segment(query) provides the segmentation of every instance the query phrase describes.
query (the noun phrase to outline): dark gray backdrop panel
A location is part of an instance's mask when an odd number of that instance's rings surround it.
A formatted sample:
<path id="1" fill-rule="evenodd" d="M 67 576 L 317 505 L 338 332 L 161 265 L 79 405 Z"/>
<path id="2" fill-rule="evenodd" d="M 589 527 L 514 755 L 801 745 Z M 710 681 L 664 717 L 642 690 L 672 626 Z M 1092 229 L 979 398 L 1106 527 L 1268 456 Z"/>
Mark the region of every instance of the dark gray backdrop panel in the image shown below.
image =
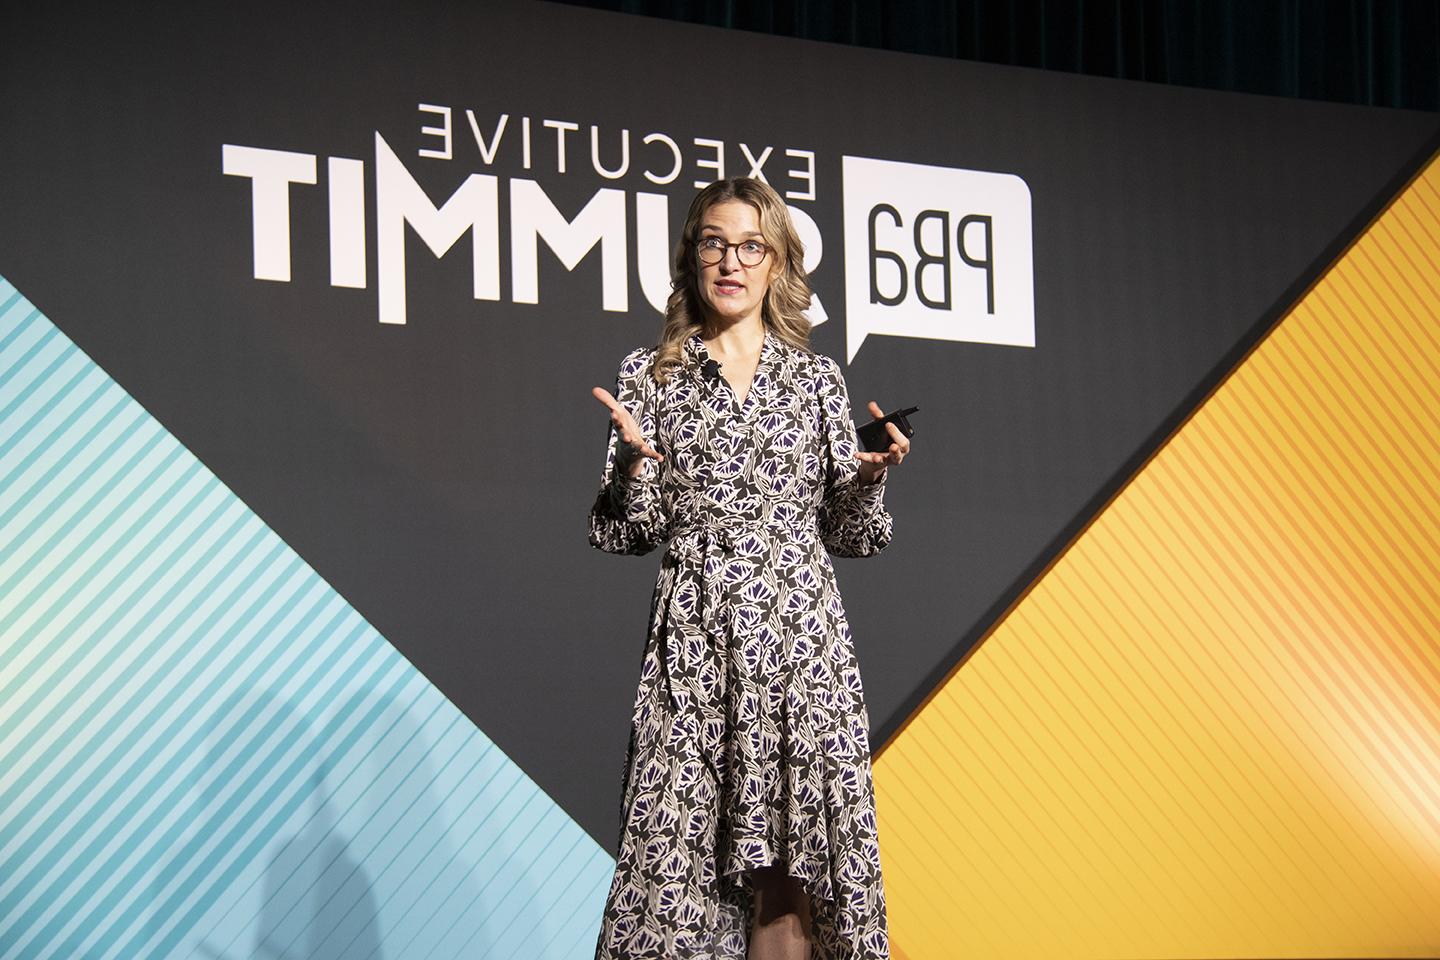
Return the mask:
<path id="1" fill-rule="evenodd" d="M 726 140 L 734 168 L 740 143 L 816 150 L 818 199 L 800 205 L 820 224 L 827 252 L 813 280 L 832 318 L 814 336 L 819 351 L 844 358 L 840 163 L 844 154 L 1020 174 L 1033 192 L 1037 347 L 1033 349 L 872 336 L 846 371 L 854 403 L 920 404 L 915 456 L 895 473 L 888 500 L 896 519 L 896 541 L 880 558 L 837 565 L 860 655 L 877 743 L 892 729 L 1215 378 L 1327 260 L 1427 147 L 1434 117 L 1158 87 L 856 50 L 537 4 L 343 5 L 69 11 L 50 7 L 9 14 L 0 88 L 0 270 L 201 458 L 608 848 L 614 843 L 620 767 L 657 557 L 619 559 L 589 550 L 583 524 L 599 477 L 606 422 L 588 387 L 611 384 L 621 355 L 659 332 L 631 269 L 628 314 L 601 311 L 598 250 L 569 273 L 542 246 L 539 305 L 510 303 L 508 243 L 501 241 L 502 300 L 473 301 L 468 239 L 437 261 L 412 234 L 408 243 L 409 324 L 376 322 L 373 133 L 380 132 L 437 203 L 474 171 L 498 174 L 504 238 L 509 178 L 523 174 L 513 150 L 484 167 L 457 112 L 455 160 L 419 159 L 422 102 L 474 109 L 483 126 L 505 111 L 537 126 L 534 177 L 568 217 L 602 187 L 668 193 L 676 229 L 700 169 L 661 189 L 633 171 L 613 183 L 590 172 L 585 138 L 594 122 L 612 145 L 619 129 Z M 220 173 L 224 142 L 318 154 L 320 183 L 291 189 L 292 282 L 252 280 L 249 182 Z M 325 157 L 366 161 L 371 285 L 362 291 L 329 287 Z M 544 117 L 580 123 L 567 175 L 553 171 L 553 141 L 538 136 Z"/>

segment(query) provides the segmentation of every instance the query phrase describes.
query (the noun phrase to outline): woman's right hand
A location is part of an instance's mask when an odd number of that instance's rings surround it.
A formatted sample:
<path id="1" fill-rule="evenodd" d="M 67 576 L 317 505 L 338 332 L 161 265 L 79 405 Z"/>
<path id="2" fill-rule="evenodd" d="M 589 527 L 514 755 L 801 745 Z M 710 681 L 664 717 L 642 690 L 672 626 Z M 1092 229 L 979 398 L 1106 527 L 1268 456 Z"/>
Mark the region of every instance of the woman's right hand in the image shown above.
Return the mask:
<path id="1" fill-rule="evenodd" d="M 617 467 L 624 470 L 633 478 L 638 477 L 643 470 L 644 458 L 648 457 L 662 462 L 665 457 L 649 445 L 629 411 L 613 397 L 610 392 L 600 387 L 593 387 L 592 394 L 610 410 L 610 418 L 618 437 L 616 456 Z"/>

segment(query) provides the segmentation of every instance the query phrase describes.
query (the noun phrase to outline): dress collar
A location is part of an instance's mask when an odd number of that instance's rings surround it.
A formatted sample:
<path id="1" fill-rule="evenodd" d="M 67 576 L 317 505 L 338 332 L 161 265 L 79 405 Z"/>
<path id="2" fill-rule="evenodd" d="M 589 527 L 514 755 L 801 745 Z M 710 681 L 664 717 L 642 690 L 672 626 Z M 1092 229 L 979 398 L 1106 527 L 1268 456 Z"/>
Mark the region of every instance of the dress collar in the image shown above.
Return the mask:
<path id="1" fill-rule="evenodd" d="M 738 404 L 737 413 L 746 420 L 753 419 L 755 411 L 765 408 L 773 391 L 772 381 L 780 376 L 786 350 L 784 341 L 767 328 L 756 370 L 744 403 Z M 686 343 L 690 372 L 698 380 L 704 380 L 703 367 L 711 358 L 699 334 L 690 335 Z"/>
<path id="2" fill-rule="evenodd" d="M 708 353 L 699 334 L 695 332 L 687 338 L 684 345 L 686 359 L 689 364 L 702 364 L 709 358 Z"/>
<path id="3" fill-rule="evenodd" d="M 698 366 L 711 359 L 709 354 L 699 333 L 692 333 L 685 342 L 686 357 L 689 362 Z M 778 336 L 767 327 L 764 334 L 758 369 L 764 367 L 770 362 L 777 358 L 782 342 Z"/>

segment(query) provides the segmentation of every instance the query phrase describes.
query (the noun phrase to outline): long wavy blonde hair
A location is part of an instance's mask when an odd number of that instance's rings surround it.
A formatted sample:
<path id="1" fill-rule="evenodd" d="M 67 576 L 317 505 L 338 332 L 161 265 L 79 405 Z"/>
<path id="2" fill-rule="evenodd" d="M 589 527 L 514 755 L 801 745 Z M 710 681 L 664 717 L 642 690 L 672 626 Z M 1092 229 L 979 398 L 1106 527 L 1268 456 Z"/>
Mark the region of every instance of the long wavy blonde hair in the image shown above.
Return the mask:
<path id="1" fill-rule="evenodd" d="M 781 197 L 764 181 L 747 177 L 733 177 L 708 184 L 692 201 L 675 254 L 671 293 L 668 299 L 661 335 L 651 373 L 662 384 L 683 364 L 683 343 L 692 334 L 703 332 L 704 320 L 698 286 L 699 265 L 695 247 L 702 218 L 712 205 L 733 200 L 748 203 L 757 209 L 764 242 L 771 247 L 772 263 L 769 284 L 762 307 L 762 323 L 787 343 L 808 352 L 811 323 L 802 313 L 810 305 L 811 291 L 803 264 L 804 249 Z"/>

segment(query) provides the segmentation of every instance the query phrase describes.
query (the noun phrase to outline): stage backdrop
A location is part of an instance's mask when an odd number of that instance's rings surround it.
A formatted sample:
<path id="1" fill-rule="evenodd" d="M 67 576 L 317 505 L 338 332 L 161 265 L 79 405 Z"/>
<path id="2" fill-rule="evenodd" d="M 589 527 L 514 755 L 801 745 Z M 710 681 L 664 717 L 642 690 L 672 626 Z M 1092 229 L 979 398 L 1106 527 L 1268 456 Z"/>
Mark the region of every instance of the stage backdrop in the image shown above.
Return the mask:
<path id="1" fill-rule="evenodd" d="M 1053 955 L 1058 943 L 1103 956 L 1435 954 L 1440 830 L 1437 577 L 1435 269 L 1440 226 L 1433 176 L 1415 182 L 1402 232 L 1316 309 L 1332 321 L 1283 377 L 1217 404 L 1179 472 L 1189 486 L 1146 504 L 1177 531 L 1117 553 L 1086 529 L 1173 434 L 1240 363 L 1421 167 L 1437 145 L 1435 116 L 1139 85 L 840 48 L 539 4 L 377 4 L 7 12 L 0 75 L 0 904 L 0 956 L 584 957 L 592 948 L 616 835 L 621 765 L 657 558 L 612 558 L 585 545 L 608 424 L 589 387 L 613 384 L 620 357 L 657 337 L 676 232 L 696 188 L 727 174 L 763 175 L 788 200 L 807 246 L 814 347 L 842 361 L 855 407 L 917 405 L 915 453 L 888 484 L 897 537 L 880 557 L 837 565 L 866 681 L 877 767 L 896 956 L 947 957 L 965 934 L 980 953 Z M 1169 759 L 1136 774 L 1133 750 L 1166 725 L 1194 666 L 1291 643 L 1289 631 L 1324 633 L 1306 656 L 1360 666 L 1316 674 L 1304 657 L 1221 671 L 1197 702 L 1266 718 L 1263 688 L 1315 681 L 1324 690 L 1266 723 L 1274 738 L 1244 754 L 1256 765 L 1319 750 L 1305 734 L 1370 703 L 1393 727 L 1346 727 L 1403 790 L 1402 805 L 1327 780 L 1377 776 L 1368 761 L 1259 788 L 1226 741 L 1173 743 L 1211 759 L 1195 776 L 1238 793 L 1229 845 L 1209 847 L 1216 815 Z M 1374 577 L 1377 532 L 1286 535 L 1285 592 L 1205 540 L 1254 545 L 1263 518 L 1342 517 L 1341 492 L 1386 512 L 1411 563 L 1356 602 L 1395 619 L 1342 616 L 1305 564 L 1337 551 Z M 959 666 L 986 634 L 984 671 L 1019 647 L 1064 666 L 1068 700 Z M 1184 649 L 1183 681 L 1106 673 L 1096 636 Z M 1315 925 L 1270 873 L 1301 875 L 1343 904 L 1358 884 L 1389 908 Z M 1054 807 L 1099 828 L 1050 873 L 1018 854 Z M 1336 383 L 1323 358 L 1346 362 L 1366 402 L 1299 403 L 1330 444 L 1306 445 L 1288 391 Z M 1380 436 L 1406 500 L 1370 478 L 1329 482 L 1304 472 L 1336 458 L 1359 469 Z M 1050 566 L 1058 609 L 1124 610 L 1137 624 L 1053 612 L 1026 593 Z M 1092 592 L 1133 577 L 1191 592 L 1162 602 Z M 1111 705 L 1138 733 L 1086 706 L 1135 687 L 1159 700 Z M 1295 796 L 1332 797 L 1309 834 L 1293 826 Z M 1287 443 L 1301 462 L 1251 476 L 1241 465 Z M 1169 844 L 1143 888 L 1115 880 L 1157 844 Z M 1262 814 L 1278 846 L 1236 861 L 1259 834 L 1242 817 Z M 1059 743 L 1023 751 L 1018 708 Z M 1256 487 L 1277 513 L 1205 499 Z M 1065 778 L 1046 762 L 1083 754 L 1095 764 Z M 1259 612 L 1211 618 L 1237 594 Z M 1059 902 L 1045 926 L 1022 919 Z"/>

